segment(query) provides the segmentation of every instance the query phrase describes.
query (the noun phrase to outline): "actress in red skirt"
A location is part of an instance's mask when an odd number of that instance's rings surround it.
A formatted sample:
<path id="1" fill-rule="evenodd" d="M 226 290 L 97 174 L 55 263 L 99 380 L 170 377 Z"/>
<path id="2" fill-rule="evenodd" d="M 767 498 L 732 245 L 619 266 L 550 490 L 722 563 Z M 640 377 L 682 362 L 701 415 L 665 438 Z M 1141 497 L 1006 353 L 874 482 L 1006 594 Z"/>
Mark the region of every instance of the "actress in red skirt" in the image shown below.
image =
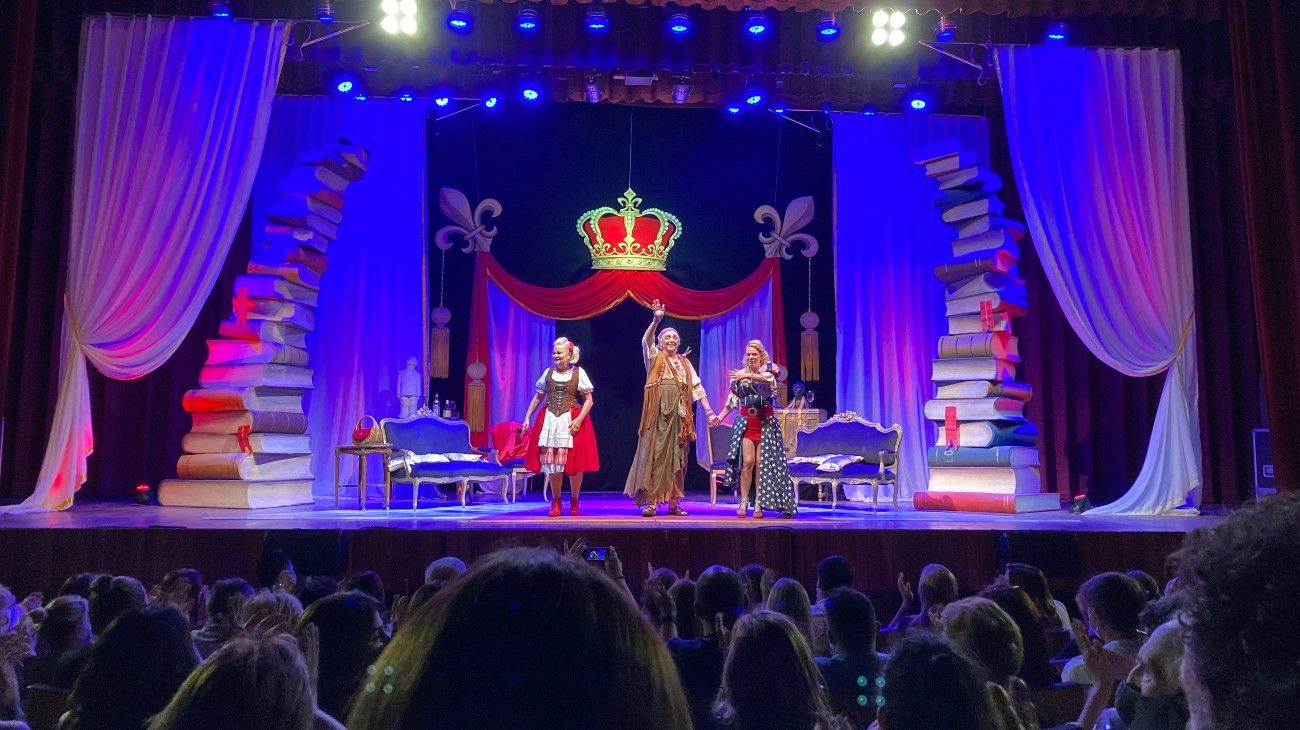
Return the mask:
<path id="1" fill-rule="evenodd" d="M 525 467 L 532 472 L 544 474 L 551 487 L 552 501 L 548 516 L 557 518 L 561 513 L 561 492 L 564 474 L 569 476 L 571 485 L 570 516 L 579 516 L 579 496 L 584 473 L 600 469 L 595 435 L 589 417 L 593 404 L 593 387 L 585 371 L 577 366 L 581 349 L 562 336 L 555 341 L 552 355 L 554 367 L 546 370 L 536 382 L 536 392 L 523 419 L 522 426 L 528 433 L 528 448 L 525 458 Z M 533 423 L 532 417 L 539 404 L 544 402 L 545 406 L 540 417 Z"/>

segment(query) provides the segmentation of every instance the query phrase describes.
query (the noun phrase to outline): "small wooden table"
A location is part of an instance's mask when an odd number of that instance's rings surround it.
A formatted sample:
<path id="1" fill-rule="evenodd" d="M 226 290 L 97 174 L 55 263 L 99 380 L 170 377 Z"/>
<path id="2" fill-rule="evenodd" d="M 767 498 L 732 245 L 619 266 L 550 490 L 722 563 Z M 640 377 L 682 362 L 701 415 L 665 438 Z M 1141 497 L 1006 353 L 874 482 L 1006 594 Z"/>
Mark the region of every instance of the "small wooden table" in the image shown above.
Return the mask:
<path id="1" fill-rule="evenodd" d="M 383 459 L 381 466 L 384 477 L 383 487 L 385 511 L 390 508 L 392 488 L 391 473 L 388 468 L 388 462 L 393 453 L 393 447 L 389 444 L 374 444 L 370 445 L 344 445 L 335 447 L 334 486 L 335 506 L 339 508 L 340 476 L 341 459 L 343 455 L 355 455 L 358 460 L 358 485 L 360 509 L 364 511 L 366 507 L 366 467 L 367 457 L 374 454 L 382 455 Z"/>

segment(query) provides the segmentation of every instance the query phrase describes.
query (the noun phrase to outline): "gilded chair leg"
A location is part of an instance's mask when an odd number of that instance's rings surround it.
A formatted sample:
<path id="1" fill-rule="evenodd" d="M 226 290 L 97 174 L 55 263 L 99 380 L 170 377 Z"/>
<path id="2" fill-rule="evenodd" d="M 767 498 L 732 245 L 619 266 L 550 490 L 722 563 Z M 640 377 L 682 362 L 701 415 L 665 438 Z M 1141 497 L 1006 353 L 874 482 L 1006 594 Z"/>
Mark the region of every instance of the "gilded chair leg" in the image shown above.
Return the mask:
<path id="1" fill-rule="evenodd" d="M 830 484 L 831 497 L 832 505 L 832 509 L 835 509 L 837 506 L 837 494 L 839 485 L 838 481 L 831 481 Z"/>

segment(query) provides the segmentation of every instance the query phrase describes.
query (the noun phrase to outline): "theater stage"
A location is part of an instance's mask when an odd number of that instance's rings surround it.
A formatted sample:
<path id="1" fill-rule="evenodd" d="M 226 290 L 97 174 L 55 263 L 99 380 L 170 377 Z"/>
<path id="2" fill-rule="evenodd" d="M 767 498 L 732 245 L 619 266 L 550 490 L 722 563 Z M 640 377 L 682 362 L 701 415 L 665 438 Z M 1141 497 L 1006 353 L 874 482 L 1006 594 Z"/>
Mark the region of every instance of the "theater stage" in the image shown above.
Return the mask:
<path id="1" fill-rule="evenodd" d="M 761 563 L 813 586 L 816 563 L 827 554 L 844 554 L 856 565 L 859 586 L 884 599 L 890 594 L 899 570 L 914 578 L 926 563 L 941 562 L 955 570 L 964 591 L 978 590 L 995 576 L 999 538 L 1006 533 L 1015 558 L 1040 563 L 1051 576 L 1055 591 L 1069 594 L 1084 578 L 1104 570 L 1141 568 L 1161 579 L 1166 577 L 1166 557 L 1178 547 L 1186 530 L 1215 524 L 1220 517 L 1087 517 L 1060 512 L 1009 515 L 914 511 L 907 506 L 874 514 L 861 504 L 803 504 L 797 518 L 737 519 L 734 503 L 686 500 L 687 517 L 640 518 L 625 497 L 609 493 L 584 494 L 581 517 L 546 518 L 547 503 L 535 492 L 510 505 L 484 497 L 464 508 L 450 502 L 423 502 L 417 513 L 404 501 L 385 512 L 373 496 L 366 511 L 355 510 L 355 491 L 343 510 L 334 508 L 333 499 L 318 499 L 314 505 L 252 511 L 144 506 L 120 502 L 79 501 L 70 511 L 0 516 L 0 580 L 21 594 L 31 590 L 53 591 L 69 573 L 91 570 L 133 575 L 154 582 L 172 567 L 195 567 L 211 580 L 236 574 L 251 578 L 264 545 L 287 548 L 302 575 L 378 570 L 389 591 L 405 592 L 419 584 L 425 563 L 447 553 L 469 559 L 508 545 L 549 545 L 559 548 L 580 538 L 590 545 L 613 545 L 622 557 L 630 585 L 638 588 L 650 563 L 696 574 L 712 564 Z"/>

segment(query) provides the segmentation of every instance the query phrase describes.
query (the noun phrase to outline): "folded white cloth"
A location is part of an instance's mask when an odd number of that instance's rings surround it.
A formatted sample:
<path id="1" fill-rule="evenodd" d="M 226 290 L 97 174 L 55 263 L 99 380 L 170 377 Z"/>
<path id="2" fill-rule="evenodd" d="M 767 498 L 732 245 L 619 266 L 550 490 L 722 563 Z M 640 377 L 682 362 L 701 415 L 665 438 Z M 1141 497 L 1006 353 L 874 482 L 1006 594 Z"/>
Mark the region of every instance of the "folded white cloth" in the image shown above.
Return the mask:
<path id="1" fill-rule="evenodd" d="M 848 465 L 865 461 L 864 457 L 857 455 L 829 454 L 825 455 L 794 457 L 787 458 L 788 463 L 795 464 L 814 464 L 819 472 L 838 472 Z"/>
<path id="2" fill-rule="evenodd" d="M 470 461 L 483 462 L 487 460 L 486 455 L 475 453 L 449 453 L 445 454 L 405 454 L 395 456 L 389 460 L 388 466 L 389 472 L 395 472 L 405 468 L 409 463 L 411 466 L 428 463 L 447 463 L 455 461 Z"/>

